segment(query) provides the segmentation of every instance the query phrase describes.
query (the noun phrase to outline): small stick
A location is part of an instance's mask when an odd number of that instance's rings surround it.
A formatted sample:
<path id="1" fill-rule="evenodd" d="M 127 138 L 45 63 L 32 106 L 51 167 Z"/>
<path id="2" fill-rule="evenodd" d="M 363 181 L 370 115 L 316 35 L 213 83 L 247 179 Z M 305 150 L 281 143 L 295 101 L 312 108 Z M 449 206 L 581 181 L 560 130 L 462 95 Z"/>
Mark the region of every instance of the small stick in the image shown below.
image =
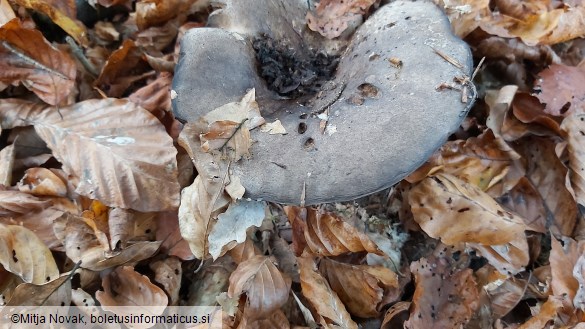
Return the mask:
<path id="1" fill-rule="evenodd" d="M 70 36 L 66 36 L 65 40 L 69 45 L 71 48 L 74 55 L 81 63 L 84 67 L 92 76 L 97 77 L 99 74 L 98 70 L 95 67 L 87 58 L 83 52 L 83 51 L 77 44 Z"/>

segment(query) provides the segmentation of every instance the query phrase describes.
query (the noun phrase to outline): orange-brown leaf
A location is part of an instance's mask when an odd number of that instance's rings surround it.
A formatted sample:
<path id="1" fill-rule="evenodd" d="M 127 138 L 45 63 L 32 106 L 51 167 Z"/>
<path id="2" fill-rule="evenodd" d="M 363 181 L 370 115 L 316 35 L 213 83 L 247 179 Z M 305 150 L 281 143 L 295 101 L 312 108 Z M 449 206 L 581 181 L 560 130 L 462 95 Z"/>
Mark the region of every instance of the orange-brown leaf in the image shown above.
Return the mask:
<path id="1" fill-rule="evenodd" d="M 318 4 L 314 12 L 308 12 L 306 18 L 309 28 L 330 39 L 340 36 L 344 31 L 350 27 L 354 27 L 361 22 L 362 16 L 367 12 L 369 8 L 377 2 L 377 0 L 349 0 L 345 1 L 325 0 L 321 0 Z"/>
<path id="2" fill-rule="evenodd" d="M 23 27 L 18 19 L 14 19 L 0 28 L 0 81 L 8 83 L 21 82 L 49 105 L 57 105 L 62 103 L 75 87 L 76 71 L 76 65 L 70 55 L 53 47 L 38 30 L 27 29 Z"/>
<path id="3" fill-rule="evenodd" d="M 103 278 L 102 283 L 103 291 L 97 291 L 95 296 L 102 306 L 104 310 L 111 310 L 115 312 L 117 310 L 109 307 L 126 306 L 148 306 L 160 311 L 159 316 L 168 304 L 168 298 L 164 291 L 157 286 L 151 283 L 147 277 L 138 273 L 130 265 L 117 268 Z"/>

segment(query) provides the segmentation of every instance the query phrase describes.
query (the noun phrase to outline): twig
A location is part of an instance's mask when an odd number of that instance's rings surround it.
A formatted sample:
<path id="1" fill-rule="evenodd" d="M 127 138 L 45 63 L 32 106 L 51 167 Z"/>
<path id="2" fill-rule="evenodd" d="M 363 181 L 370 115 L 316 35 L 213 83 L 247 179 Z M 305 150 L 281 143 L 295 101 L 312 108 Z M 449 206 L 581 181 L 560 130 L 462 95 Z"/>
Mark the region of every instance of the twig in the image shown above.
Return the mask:
<path id="1" fill-rule="evenodd" d="M 74 55 L 81 63 L 84 67 L 93 77 L 97 77 L 99 74 L 98 70 L 95 67 L 87 58 L 83 52 L 83 51 L 77 44 L 70 36 L 66 36 L 65 40 L 69 45 Z"/>

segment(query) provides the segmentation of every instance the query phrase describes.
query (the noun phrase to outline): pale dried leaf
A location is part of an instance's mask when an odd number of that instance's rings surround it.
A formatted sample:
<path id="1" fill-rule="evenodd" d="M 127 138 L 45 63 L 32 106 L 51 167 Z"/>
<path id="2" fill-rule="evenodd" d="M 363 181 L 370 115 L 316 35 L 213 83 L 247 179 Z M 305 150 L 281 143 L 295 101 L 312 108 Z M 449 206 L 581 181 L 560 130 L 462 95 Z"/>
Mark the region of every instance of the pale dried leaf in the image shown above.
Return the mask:
<path id="1" fill-rule="evenodd" d="M 53 203 L 49 200 L 44 198 L 43 199 L 23 192 L 11 190 L 0 190 L 0 217 L 16 217 L 17 215 L 26 214 L 30 212 L 39 211 L 48 208 Z"/>
<path id="2" fill-rule="evenodd" d="M 0 27 L 16 17 L 16 16 L 13 10 L 8 2 L 8 0 L 0 0 Z"/>
<path id="3" fill-rule="evenodd" d="M 0 224 L 0 263 L 6 270 L 19 276 L 25 282 L 39 285 L 59 278 L 59 271 L 51 252 L 35 234 L 26 228 L 20 226 Z"/>
<path id="4" fill-rule="evenodd" d="M 280 120 L 277 120 L 271 123 L 266 123 L 260 127 L 261 132 L 263 132 L 268 133 L 272 135 L 277 134 L 285 134 L 287 133 Z"/>
<path id="5" fill-rule="evenodd" d="M 18 19 L 14 19 L 0 28 L 0 81 L 8 83 L 21 82 L 45 102 L 52 105 L 61 104 L 69 95 L 75 87 L 76 71 L 75 63 L 70 55 L 51 46 L 39 31 L 23 28 Z"/>
<path id="6" fill-rule="evenodd" d="M 338 37 L 349 28 L 354 28 L 361 23 L 362 17 L 377 0 L 349 0 L 345 1 L 325 0 L 321 0 L 314 11 L 309 11 L 306 16 L 307 24 L 310 29 L 319 33 L 329 39 Z"/>
<path id="7" fill-rule="evenodd" d="M 12 184 L 12 174 L 14 166 L 15 155 L 15 151 L 14 144 L 4 147 L 0 152 L 0 185 L 9 186 Z"/>
<path id="8" fill-rule="evenodd" d="M 570 171 L 569 176 L 571 185 L 575 194 L 575 199 L 581 206 L 585 206 L 585 136 L 583 135 L 585 130 L 585 114 L 574 114 L 564 118 L 561 128 L 567 133 L 566 140 L 568 144 L 567 148 L 569 155 L 569 163 Z"/>
<path id="9" fill-rule="evenodd" d="M 179 201 L 179 185 L 177 181 L 176 151 L 171 138 L 157 119 L 148 112 L 126 100 L 106 99 L 95 99 L 82 102 L 53 111 L 43 111 L 40 107 L 22 105 L 18 110 L 0 106 L 0 116 L 3 126 L 34 125 L 36 131 L 52 150 L 54 155 L 63 165 L 64 171 L 80 179 L 76 192 L 93 199 L 97 199 L 109 206 L 135 209 L 141 211 L 158 211 L 176 209 Z"/>
<path id="10" fill-rule="evenodd" d="M 64 197 L 67 196 L 67 186 L 63 180 L 49 169 L 38 167 L 40 168 L 31 168 L 26 170 L 24 175 L 17 185 L 18 189 L 22 192 L 29 193 L 33 195 L 42 196 Z"/>
<path id="11" fill-rule="evenodd" d="M 124 249 L 127 245 L 128 240 L 133 237 L 135 222 L 133 212 L 122 208 L 112 208 L 108 215 L 108 221 L 110 240 L 110 249 L 115 250 Z"/>
<path id="12" fill-rule="evenodd" d="M 138 273 L 130 265 L 117 268 L 103 278 L 102 283 L 103 291 L 97 291 L 95 296 L 104 310 L 111 311 L 119 315 L 116 311 L 116 306 L 149 306 L 148 310 L 154 310 L 154 315 L 161 315 L 168 304 L 168 298 L 162 289 L 151 283 L 147 277 Z M 139 308 L 144 310 L 147 312 L 146 308 Z"/>
<path id="13" fill-rule="evenodd" d="M 191 251 L 196 258 L 201 259 L 208 258 L 209 248 L 208 237 L 211 231 L 213 223 L 211 221 L 213 196 L 209 195 L 203 183 L 200 175 L 198 175 L 192 185 L 183 189 L 181 193 L 181 202 L 178 213 L 179 224 L 181 235 L 189 244 Z"/>
<path id="14" fill-rule="evenodd" d="M 246 241 L 246 230 L 253 226 L 260 227 L 265 216 L 264 210 L 266 205 L 265 202 L 241 200 L 236 203 L 230 204 L 225 213 L 220 214 L 217 221 L 211 230 L 208 238 L 209 244 L 209 252 L 214 260 L 223 255 L 237 244 Z"/>
<path id="15" fill-rule="evenodd" d="M 577 262 L 585 250 L 585 244 L 582 242 L 577 242 L 570 238 L 564 238 L 560 241 L 553 237 L 551 239 L 551 250 L 549 258 L 552 279 L 550 284 L 552 289 L 552 293 L 557 296 L 567 296 L 568 300 L 573 301 L 579 288 L 579 281 L 573 275 L 572 269 L 575 269 Z"/>
<path id="16" fill-rule="evenodd" d="M 148 266 L 154 271 L 155 275 L 154 280 L 164 288 L 170 298 L 169 305 L 178 305 L 179 299 L 179 290 L 181 287 L 182 269 L 180 260 L 173 257 L 168 258 L 152 263 Z"/>
<path id="17" fill-rule="evenodd" d="M 42 284 L 23 283 L 17 286 L 6 306 L 68 306 L 71 302 L 71 277 L 70 273 L 65 273 L 58 278 L 49 282 Z"/>
<path id="18" fill-rule="evenodd" d="M 241 199 L 245 193 L 245 189 L 241 183 L 240 178 L 237 176 L 233 177 L 233 175 L 229 184 L 225 186 L 225 191 L 231 198 L 234 201 Z"/>
<path id="19" fill-rule="evenodd" d="M 269 257 L 259 255 L 251 258 L 239 264 L 235 271 L 231 275 L 229 280 L 228 297 L 233 298 L 245 294 L 247 298 L 244 315 L 249 321 L 265 318 L 285 304 L 288 298 L 291 284 L 291 280 L 280 272 Z"/>
<path id="20" fill-rule="evenodd" d="M 436 176 L 427 178 L 410 190 L 409 196 L 412 212 L 416 221 L 427 234 L 433 238 L 440 239 L 445 243 L 452 245 L 463 242 L 473 242 L 485 245 L 502 245 L 519 238 L 524 238 L 525 226 L 520 218 L 502 208 L 496 201 L 476 187 L 462 181 L 451 175 L 437 174 Z"/>
<path id="21" fill-rule="evenodd" d="M 456 35 L 462 38 L 466 36 L 478 27 L 480 22 L 479 18 L 483 17 L 489 14 L 489 0 L 439 0 L 438 3 L 446 12 Z"/>
<path id="22" fill-rule="evenodd" d="M 73 304 L 79 307 L 91 307 L 95 306 L 95 301 L 93 297 L 88 293 L 82 289 L 80 288 L 76 288 L 78 289 L 73 289 L 71 293 L 71 300 Z"/>
<path id="23" fill-rule="evenodd" d="M 352 320 L 344 305 L 337 295 L 332 289 L 327 282 L 316 270 L 315 264 L 312 258 L 305 256 L 297 259 L 299 265 L 302 293 L 316 311 L 320 319 L 321 324 L 338 326 L 342 328 L 357 329 L 358 325 Z"/>

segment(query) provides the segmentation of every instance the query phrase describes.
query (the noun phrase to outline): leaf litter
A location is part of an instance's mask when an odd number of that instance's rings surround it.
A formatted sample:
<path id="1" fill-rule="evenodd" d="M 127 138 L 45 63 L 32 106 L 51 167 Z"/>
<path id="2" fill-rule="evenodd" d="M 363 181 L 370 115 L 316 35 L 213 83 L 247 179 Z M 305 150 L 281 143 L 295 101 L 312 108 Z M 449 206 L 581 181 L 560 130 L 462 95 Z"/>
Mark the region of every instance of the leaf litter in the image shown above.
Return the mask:
<path id="1" fill-rule="evenodd" d="M 97 1 L 96 6 L 119 5 L 124 14 L 87 28 L 75 19 L 72 1 L 0 1 L 0 120 L 2 131 L 0 169 L 0 302 L 19 306 L 33 299 L 44 305 L 68 304 L 107 307 L 128 303 L 158 307 L 157 312 L 170 305 L 223 305 L 225 326 L 287 328 L 295 326 L 411 328 L 582 328 L 585 300 L 583 273 L 585 225 L 580 211 L 585 204 L 583 172 L 583 53 L 580 40 L 585 30 L 583 4 L 572 1 L 434 1 L 447 13 L 455 32 L 473 48 L 475 58 L 487 57 L 476 78 L 480 98 L 461 128 L 413 174 L 393 188 L 349 203 L 314 207 L 283 206 L 247 199 L 241 181 L 230 169 L 231 164 L 252 157 L 250 129 L 273 135 L 291 133 L 277 119 L 267 123 L 251 89 L 235 102 L 215 108 L 197 122 L 181 125 L 170 112 L 172 70 L 179 54 L 176 44 L 186 29 L 203 27 L 208 13 L 204 1 L 139 1 L 132 7 L 126 1 Z M 379 5 L 377 1 L 309 1 L 307 27 L 331 39 L 344 38 Z M 272 87 L 282 95 L 310 91 L 313 83 L 334 71 L 318 71 L 334 65 L 335 59 L 317 56 L 311 60 L 299 59 L 290 68 L 264 66 L 274 78 L 286 68 L 299 71 L 292 81 L 275 81 Z M 46 32 L 23 7 L 44 13 L 77 42 L 77 47 Z M 295 56 L 269 39 L 256 42 L 273 43 L 273 52 L 264 56 Z M 81 263 L 75 279 L 61 259 Z"/>

